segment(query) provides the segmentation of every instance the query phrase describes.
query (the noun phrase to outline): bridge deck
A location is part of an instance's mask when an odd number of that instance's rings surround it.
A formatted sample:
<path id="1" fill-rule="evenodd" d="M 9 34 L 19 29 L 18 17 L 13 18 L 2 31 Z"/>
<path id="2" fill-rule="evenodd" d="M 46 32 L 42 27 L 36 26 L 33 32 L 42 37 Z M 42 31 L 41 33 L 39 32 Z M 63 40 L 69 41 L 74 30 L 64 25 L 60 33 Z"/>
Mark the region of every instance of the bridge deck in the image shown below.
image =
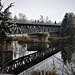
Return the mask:
<path id="1" fill-rule="evenodd" d="M 59 32 L 61 27 L 61 24 L 49 24 L 43 23 L 45 24 L 39 23 L 23 23 L 25 24 L 21 23 L 15 23 L 11 25 L 10 24 L 9 29 L 11 34 L 18 34 L 29 33 L 33 33 L 46 32 Z"/>

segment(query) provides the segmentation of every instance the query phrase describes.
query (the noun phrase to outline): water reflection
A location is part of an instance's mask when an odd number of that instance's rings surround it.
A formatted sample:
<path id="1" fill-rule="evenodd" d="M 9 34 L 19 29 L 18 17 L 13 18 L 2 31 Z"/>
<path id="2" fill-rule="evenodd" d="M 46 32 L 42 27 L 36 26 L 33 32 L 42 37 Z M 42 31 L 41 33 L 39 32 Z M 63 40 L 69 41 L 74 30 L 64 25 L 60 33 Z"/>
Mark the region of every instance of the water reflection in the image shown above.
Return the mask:
<path id="1" fill-rule="evenodd" d="M 13 60 L 13 45 L 11 41 L 4 41 L 1 43 L 0 41 L 0 73 L 2 71 L 5 65 L 6 64 L 10 61 Z"/>
<path id="2" fill-rule="evenodd" d="M 20 57 L 25 56 L 32 53 L 39 51 L 45 50 L 49 47 L 48 43 L 31 43 L 19 44 L 15 41 L 13 43 L 13 59 L 16 59 Z"/>
<path id="3" fill-rule="evenodd" d="M 49 47 L 48 43 L 27 43 L 27 50 L 30 51 L 41 51 L 47 49 Z"/>
<path id="4" fill-rule="evenodd" d="M 5 41 L 1 43 L 0 41 L 0 51 L 13 51 L 13 42 L 11 41 Z"/>
<path id="5" fill-rule="evenodd" d="M 71 63 L 69 62 L 73 59 L 71 59 L 73 55 L 73 54 L 75 51 L 75 44 L 74 40 L 70 39 L 71 40 L 67 40 L 64 44 L 63 43 L 61 47 L 62 47 L 61 53 L 62 57 L 64 63 L 66 64 L 66 62 L 67 62 Z"/>
<path id="6" fill-rule="evenodd" d="M 14 41 L 10 43 L 7 43 L 3 49 L 4 50 L 0 52 L 0 70 L 3 69 L 1 67 L 3 67 L 5 63 L 11 60 L 13 60 L 26 55 L 33 53 L 38 51 L 45 50 L 50 47 L 51 47 L 51 44 L 45 43 L 26 43 L 22 45 L 18 44 L 18 43 Z M 60 43 L 61 47 L 61 52 L 56 54 L 53 58 L 52 57 L 46 61 L 45 60 L 46 66 L 46 70 L 48 67 L 50 68 L 51 66 L 50 62 L 51 64 L 51 59 L 53 60 L 55 65 L 55 69 L 59 69 L 58 68 L 62 71 L 59 71 L 62 72 L 63 75 L 66 75 L 65 73 L 63 74 L 62 70 L 63 71 L 68 73 L 70 69 L 70 72 L 71 70 L 70 74 L 74 73 L 75 69 L 75 41 L 74 43 L 75 40 L 69 39 L 71 40 L 64 40 L 63 43 Z M 44 68 L 45 68 L 44 65 L 42 65 L 44 62 L 40 64 L 41 66 L 40 68 L 39 66 L 40 70 L 42 66 Z M 47 65 L 48 63 L 50 66 L 50 67 L 48 66 Z M 61 61 L 62 59 L 63 60 L 62 63 Z M 61 66 L 60 63 L 59 65 L 60 61 L 61 63 Z M 58 58 L 56 57 L 57 55 L 58 57 Z M 62 58 L 59 58 L 60 56 Z M 5 50 L 6 48 L 6 52 Z M 38 65 L 37 67 L 38 69 Z M 59 48 L 59 45 L 58 46 Z"/>
<path id="7" fill-rule="evenodd" d="M 4 67 L 9 61 L 13 60 L 13 52 L 11 51 L 0 51 L 0 73 Z"/>
<path id="8" fill-rule="evenodd" d="M 57 74 L 58 75 L 75 75 L 75 40 L 70 39 L 68 40 L 64 40 L 60 43 L 61 47 L 61 51 L 52 56 L 45 60 L 30 68 L 24 72 L 24 74 L 28 75 L 32 75 L 30 74 L 34 71 L 36 71 L 36 73 L 39 69 L 40 72 L 45 71 L 43 72 L 50 71 L 53 69 L 55 69 Z M 21 73 L 20 75 L 22 75 Z"/>
<path id="9" fill-rule="evenodd" d="M 22 45 L 21 45 L 14 41 L 13 44 L 13 60 L 19 58 L 23 56 L 25 56 L 32 53 L 36 52 L 37 51 L 33 51 L 31 50 L 29 51 L 27 50 L 28 46 L 27 48 L 27 43 L 26 43 Z"/>
<path id="10" fill-rule="evenodd" d="M 66 75 L 75 75 L 75 40 L 74 39 L 70 39 L 65 41 L 64 39 L 65 43 L 64 44 L 63 43 L 61 47 L 62 47 L 61 53 L 61 57 L 63 61 L 63 66 L 62 71 L 63 75 L 65 74 Z"/>

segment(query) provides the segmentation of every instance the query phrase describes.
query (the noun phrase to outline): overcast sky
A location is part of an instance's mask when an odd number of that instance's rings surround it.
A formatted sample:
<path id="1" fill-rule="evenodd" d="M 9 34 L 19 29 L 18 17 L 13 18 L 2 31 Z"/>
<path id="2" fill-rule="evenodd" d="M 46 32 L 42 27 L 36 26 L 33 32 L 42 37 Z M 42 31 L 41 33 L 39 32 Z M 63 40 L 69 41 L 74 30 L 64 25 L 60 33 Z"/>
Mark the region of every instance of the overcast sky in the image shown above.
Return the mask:
<path id="1" fill-rule="evenodd" d="M 40 18 L 40 15 L 43 15 L 44 19 L 47 15 L 48 16 L 50 20 L 55 21 L 56 20 L 58 22 L 62 20 L 66 12 L 73 12 L 75 15 L 75 0 L 2 0 L 2 4 L 3 3 L 5 7 L 11 3 L 12 3 L 13 1 L 15 6 L 10 9 L 12 10 L 10 10 L 13 16 L 16 15 L 18 16 L 20 12 L 21 13 L 22 13 L 26 15 L 29 20 L 32 19 L 36 19 L 36 20 Z"/>

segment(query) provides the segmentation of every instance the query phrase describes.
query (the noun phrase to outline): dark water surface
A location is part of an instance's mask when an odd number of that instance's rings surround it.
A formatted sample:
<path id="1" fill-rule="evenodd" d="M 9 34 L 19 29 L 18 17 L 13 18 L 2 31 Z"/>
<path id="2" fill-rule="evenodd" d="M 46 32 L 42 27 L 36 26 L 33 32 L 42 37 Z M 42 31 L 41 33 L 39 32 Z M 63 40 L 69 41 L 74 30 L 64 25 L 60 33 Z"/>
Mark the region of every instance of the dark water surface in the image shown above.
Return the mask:
<path id="1" fill-rule="evenodd" d="M 29 54 L 39 51 L 46 50 L 49 46 L 49 44 L 47 43 L 26 43 L 22 45 L 18 44 L 17 42 L 13 42 L 13 59 L 15 59 Z"/>
<path id="2" fill-rule="evenodd" d="M 31 75 L 29 74 L 34 70 L 41 70 L 39 71 L 45 70 L 43 71 L 52 70 L 54 68 L 56 71 L 58 75 L 72 75 L 70 74 L 74 75 L 75 71 L 75 44 L 74 40 L 69 40 L 65 42 L 66 43 L 61 44 L 61 48 L 62 50 L 54 55 L 41 62 L 34 66 L 24 72 L 20 74 L 21 75 L 24 73 L 27 75 Z M 3 69 L 1 67 L 3 67 L 3 63 L 4 64 L 11 60 L 14 60 L 21 57 L 35 52 L 39 51 L 39 52 L 43 50 L 43 51 L 50 47 L 50 44 L 48 43 L 26 43 L 22 45 L 18 44 L 18 43 L 14 41 L 12 42 L 7 44 L 7 46 L 5 46 L 3 51 L 0 51 L 0 70 Z"/>

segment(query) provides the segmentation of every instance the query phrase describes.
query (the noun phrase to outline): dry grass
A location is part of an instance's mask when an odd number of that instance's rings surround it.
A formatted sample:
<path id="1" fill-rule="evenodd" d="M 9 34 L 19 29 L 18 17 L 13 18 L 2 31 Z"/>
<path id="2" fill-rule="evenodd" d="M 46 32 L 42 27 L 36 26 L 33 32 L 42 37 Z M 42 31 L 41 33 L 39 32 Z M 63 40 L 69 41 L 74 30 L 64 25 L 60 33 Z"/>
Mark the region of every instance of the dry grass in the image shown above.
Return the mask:
<path id="1" fill-rule="evenodd" d="M 52 71 L 48 71 L 50 70 L 46 71 L 42 70 L 43 71 L 38 70 L 32 71 L 31 75 L 57 75 L 55 70 L 53 69 Z"/>

